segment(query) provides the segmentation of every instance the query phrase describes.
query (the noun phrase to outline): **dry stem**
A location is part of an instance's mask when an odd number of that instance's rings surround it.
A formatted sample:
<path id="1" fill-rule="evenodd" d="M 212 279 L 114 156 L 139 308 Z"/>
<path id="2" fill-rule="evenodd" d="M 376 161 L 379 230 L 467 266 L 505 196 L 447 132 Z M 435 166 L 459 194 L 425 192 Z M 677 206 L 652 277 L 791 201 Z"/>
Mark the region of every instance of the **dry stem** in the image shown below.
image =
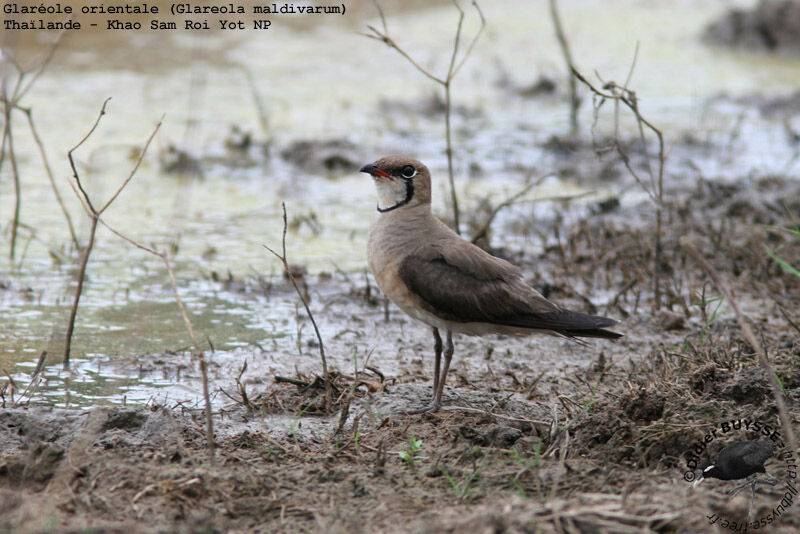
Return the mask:
<path id="1" fill-rule="evenodd" d="M 19 102 L 31 88 L 49 63 L 64 33 L 63 30 L 46 51 L 36 60 L 40 63 L 37 67 L 27 70 L 17 62 L 12 53 L 6 49 L 0 51 L 6 62 L 14 67 L 16 71 L 16 81 L 10 93 L 5 83 L 2 84 L 2 93 L 0 97 L 0 103 L 3 107 L 4 125 L 2 139 L 0 143 L 0 169 L 1 171 L 7 153 L 11 164 L 15 195 L 14 215 L 12 223 L 9 255 L 12 265 L 14 261 L 20 220 L 21 204 L 22 199 L 19 169 L 13 143 L 12 118 L 12 111 L 16 109 L 27 114 L 32 132 L 44 158 L 44 150 L 41 144 L 41 140 L 34 128 L 29 109 L 20 107 Z M 63 205 L 50 172 L 49 166 L 45 159 L 45 167 L 51 179 L 51 185 L 66 217 L 71 231 L 72 225 L 69 216 Z M 23 83 L 27 77 L 27 83 Z"/>
<path id="2" fill-rule="evenodd" d="M 383 30 L 381 31 L 372 26 L 367 26 L 372 34 L 364 34 L 365 36 L 382 42 L 399 53 L 413 66 L 427 78 L 443 87 L 445 99 L 446 156 L 448 163 L 448 173 L 455 232 L 460 233 L 460 213 L 455 185 L 453 161 L 451 117 L 452 112 L 451 97 L 451 88 L 453 80 L 471 53 L 486 25 L 486 20 L 476 0 L 471 1 L 480 18 L 480 27 L 460 59 L 458 57 L 465 13 L 456 0 L 452 3 L 459 13 L 457 27 L 447 73 L 444 77 L 437 76 L 421 65 L 402 48 L 390 37 L 385 16 L 377 0 L 373 0 L 380 17 Z"/>
<path id="3" fill-rule="evenodd" d="M 733 309 L 743 335 L 748 344 L 756 351 L 760 364 L 770 384 L 776 404 L 782 428 L 790 449 L 795 454 L 798 450 L 798 445 L 784 399 L 784 395 L 775 373 L 768 360 L 766 351 L 753 331 L 747 318 L 741 310 L 728 285 L 724 283 L 719 274 L 685 235 L 680 238 L 680 243 L 690 254 L 712 280 L 717 288 L 725 297 Z"/>
<path id="4" fill-rule="evenodd" d="M 35 125 L 31 108 L 18 108 L 26 114 L 31 132 L 38 147 L 47 176 L 57 201 L 66 220 L 71 239 L 77 250 L 81 252 L 81 248 L 69 213 L 55 181 L 54 176 L 47 157 L 43 142 Z"/>
<path id="5" fill-rule="evenodd" d="M 577 85 L 576 80 L 572 73 L 575 69 L 574 63 L 568 41 L 559 14 L 557 4 L 557 0 L 550 0 L 549 4 L 551 16 L 556 34 L 563 56 L 568 68 L 568 80 L 570 104 L 570 136 L 575 137 L 578 132 L 578 111 L 580 104 L 577 94 Z"/>
<path id="6" fill-rule="evenodd" d="M 74 183 L 70 183 L 91 220 L 89 240 L 84 252 L 78 278 L 78 284 L 68 326 L 64 364 L 65 368 L 69 366 L 71 340 L 84 281 L 87 264 L 95 239 L 97 225 L 101 224 L 114 234 L 140 249 L 161 258 L 167 270 L 174 295 L 200 364 L 203 386 L 205 408 L 207 445 L 210 464 L 215 464 L 215 445 L 212 414 L 208 382 L 207 364 L 204 352 L 200 347 L 191 321 L 186 308 L 178 290 L 173 268 L 169 260 L 168 251 L 160 252 L 145 246 L 122 234 L 102 220 L 101 216 L 118 197 L 136 173 L 153 139 L 163 123 L 163 116 L 146 141 L 131 171 L 101 208 L 97 209 L 83 186 L 73 158 L 73 152 L 89 138 L 97 128 L 102 117 L 105 113 L 110 98 L 105 100 L 98 116 L 88 133 L 67 153 L 73 173 Z"/>
<path id="7" fill-rule="evenodd" d="M 602 89 L 597 88 L 582 75 L 578 70 L 573 67 L 572 72 L 574 76 L 588 87 L 599 101 L 595 101 L 595 116 L 606 100 L 624 104 L 634 115 L 637 122 L 638 131 L 647 166 L 649 181 L 645 181 L 631 165 L 630 158 L 618 141 L 616 129 L 613 146 L 629 172 L 650 198 L 656 208 L 656 224 L 654 239 L 653 291 L 655 309 L 659 310 L 661 306 L 661 278 L 662 248 L 661 239 L 664 203 L 663 190 L 664 167 L 667 156 L 662 132 L 643 116 L 639 110 L 637 94 L 628 87 L 638 53 L 638 43 L 636 51 L 625 85 L 621 86 L 612 81 L 605 83 Z M 658 167 L 656 171 L 652 168 L 645 135 L 645 127 L 651 131 L 656 137 L 658 142 Z M 615 114 L 616 121 L 619 115 Z"/>
<path id="8" fill-rule="evenodd" d="M 94 244 L 97 225 L 101 215 L 119 195 L 132 178 L 138 169 L 151 142 L 161 125 L 161 120 L 148 138 L 134 166 L 128 176 L 104 205 L 98 211 L 94 206 L 80 179 L 73 157 L 73 152 L 81 146 L 92 134 L 97 128 L 102 117 L 106 112 L 106 107 L 111 98 L 107 98 L 104 102 L 97 118 L 88 133 L 82 138 L 80 142 L 68 151 L 68 158 L 73 174 L 74 182 L 73 186 L 77 188 L 76 192 L 83 205 L 92 221 L 90 228 L 89 240 L 83 254 L 78 276 L 78 283 L 70 315 L 67 331 L 63 366 L 68 369 L 70 360 L 71 342 L 76 318 L 89 258 Z"/>
<path id="9" fill-rule="evenodd" d="M 286 253 L 286 237 L 288 225 L 285 205 L 282 201 L 282 218 L 283 222 L 282 243 L 282 254 L 278 253 L 266 245 L 263 245 L 266 249 L 281 261 L 285 272 L 289 278 L 307 313 L 314 329 L 318 341 L 323 372 L 323 377 L 326 390 L 326 410 L 329 414 L 332 407 L 333 397 L 331 380 L 328 371 L 326 357 L 322 337 L 314 317 L 311 311 L 307 300 L 293 275 L 289 265 Z"/>
<path id="10" fill-rule="evenodd" d="M 471 243 L 476 243 L 486 236 L 494 220 L 500 211 L 513 205 L 522 197 L 535 187 L 541 184 L 544 179 L 552 175 L 552 173 L 548 173 L 534 181 L 527 184 L 517 192 L 499 203 L 490 213 L 483 225 L 475 232 L 471 239 Z"/>

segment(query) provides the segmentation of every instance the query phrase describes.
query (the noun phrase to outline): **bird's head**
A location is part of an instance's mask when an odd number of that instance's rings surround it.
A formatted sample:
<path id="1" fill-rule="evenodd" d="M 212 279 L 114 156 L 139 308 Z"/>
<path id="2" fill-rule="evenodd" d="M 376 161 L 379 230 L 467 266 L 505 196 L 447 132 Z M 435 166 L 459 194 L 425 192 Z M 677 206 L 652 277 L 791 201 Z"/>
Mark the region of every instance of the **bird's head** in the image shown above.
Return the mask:
<path id="1" fill-rule="evenodd" d="M 702 471 L 693 484 L 693 488 L 698 486 L 704 479 L 709 478 L 719 478 L 720 474 L 720 470 L 716 465 L 712 464 L 708 464 L 702 468 Z"/>
<path id="2" fill-rule="evenodd" d="M 412 158 L 401 155 L 393 155 L 383 157 L 362 167 L 359 171 L 372 175 L 378 196 L 378 211 L 382 213 L 425 203 L 430 204 L 431 198 L 431 183 L 430 172 L 424 164 Z"/>

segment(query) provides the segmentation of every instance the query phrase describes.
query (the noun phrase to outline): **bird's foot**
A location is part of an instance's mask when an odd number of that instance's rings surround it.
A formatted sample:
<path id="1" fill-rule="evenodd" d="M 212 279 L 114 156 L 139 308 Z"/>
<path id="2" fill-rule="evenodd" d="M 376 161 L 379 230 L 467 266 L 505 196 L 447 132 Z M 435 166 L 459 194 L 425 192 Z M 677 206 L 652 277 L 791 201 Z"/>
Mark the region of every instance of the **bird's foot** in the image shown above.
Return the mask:
<path id="1" fill-rule="evenodd" d="M 743 489 L 750 486 L 753 492 L 758 484 L 763 484 L 767 485 L 774 486 L 779 482 L 778 478 L 769 476 L 767 477 L 763 477 L 751 476 L 744 482 L 740 484 L 727 493 L 732 497 L 739 493 Z"/>
<path id="2" fill-rule="evenodd" d="M 743 489 L 749 486 L 753 487 L 754 486 L 753 481 L 747 481 L 728 491 L 727 494 L 731 497 L 732 497 L 738 494 Z"/>

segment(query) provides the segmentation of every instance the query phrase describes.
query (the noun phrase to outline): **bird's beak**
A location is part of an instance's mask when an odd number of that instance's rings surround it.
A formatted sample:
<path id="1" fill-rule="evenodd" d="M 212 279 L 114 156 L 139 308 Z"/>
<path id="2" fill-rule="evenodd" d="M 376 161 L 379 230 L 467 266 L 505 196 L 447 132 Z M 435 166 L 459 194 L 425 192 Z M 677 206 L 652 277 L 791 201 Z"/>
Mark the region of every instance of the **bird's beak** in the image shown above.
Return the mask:
<path id="1" fill-rule="evenodd" d="M 387 178 L 391 180 L 392 176 L 384 171 L 380 169 L 373 163 L 369 163 L 361 168 L 360 171 L 361 172 L 367 173 L 374 177 L 382 177 Z"/>

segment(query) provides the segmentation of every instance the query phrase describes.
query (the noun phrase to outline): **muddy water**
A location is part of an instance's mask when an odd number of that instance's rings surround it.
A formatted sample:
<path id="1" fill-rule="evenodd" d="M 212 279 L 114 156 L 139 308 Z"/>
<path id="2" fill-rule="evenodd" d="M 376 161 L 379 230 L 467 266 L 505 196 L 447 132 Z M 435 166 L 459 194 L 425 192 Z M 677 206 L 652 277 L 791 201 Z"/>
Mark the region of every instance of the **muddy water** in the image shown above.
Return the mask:
<path id="1" fill-rule="evenodd" d="M 285 201 L 296 228 L 289 233 L 288 252 L 292 261 L 306 265 L 325 335 L 331 340 L 333 363 L 347 370 L 370 351 L 386 373 L 426 373 L 416 352 L 427 349 L 426 330 L 407 322 L 385 325 L 381 311 L 337 296 L 364 285 L 364 241 L 375 203 L 370 183 L 355 172 L 310 173 L 281 160 L 280 151 L 297 139 L 345 139 L 361 149 L 365 162 L 386 152 L 408 152 L 429 163 L 436 176 L 444 177 L 442 118 L 427 113 L 387 111 L 380 101 L 414 103 L 426 100 L 435 89 L 392 51 L 357 34 L 376 21 L 354 17 L 301 28 L 276 24 L 269 34 L 69 36 L 23 104 L 32 107 L 58 181 L 83 241 L 89 227 L 67 185 L 69 170 L 65 154 L 89 129 L 105 97 L 113 98 L 97 132 L 76 154 L 80 170 L 93 199 L 107 198 L 133 166 L 132 150 L 141 145 L 163 115 L 163 126 L 136 177 L 107 214 L 106 220 L 120 231 L 144 243 L 173 248 L 180 288 L 203 339 L 214 346 L 212 372 L 218 385 L 228 386 L 245 358 L 250 365 L 249 379 L 256 384 L 276 373 L 315 372 L 318 366 L 309 328 L 292 295 L 277 277 L 279 266 L 261 245 L 280 245 L 280 202 Z M 74 338 L 75 365 L 69 373 L 57 367 L 74 286 L 75 260 L 61 215 L 41 169 L 36 148 L 20 118 L 16 143 L 23 184 L 22 231 L 15 264 L 0 258 L 0 366 L 24 385 L 41 349 L 51 354 L 39 395 L 57 404 L 196 400 L 196 369 L 184 348 L 189 345 L 161 263 L 100 229 Z M 800 61 L 706 47 L 696 37 L 705 23 L 726 8 L 727 2 L 560 1 L 579 69 L 623 82 L 638 40 L 640 47 L 633 78 L 643 112 L 664 129 L 669 144 L 688 134 L 717 148 L 703 153 L 677 147 L 668 170 L 675 180 L 691 175 L 738 177 L 775 172 L 797 172 L 780 118 L 764 119 L 754 109 L 718 95 L 784 94 L 798 87 Z M 561 81 L 561 63 L 544 2 L 503 1 L 483 6 L 489 26 L 454 85 L 456 103 L 468 111 L 453 118 L 462 202 L 469 210 L 482 197 L 503 198 L 529 176 L 540 176 L 565 165 L 540 143 L 567 130 L 567 112 L 561 95 L 525 100 L 512 91 L 545 76 Z M 451 8 L 389 13 L 390 29 L 415 57 L 439 74 L 445 70 L 450 39 L 440 33 L 456 25 Z M 616 190 L 585 177 L 582 186 L 572 180 L 548 179 L 530 197 L 598 191 L 574 203 L 579 206 Z M 200 160 L 202 178 L 163 173 L 158 161 L 172 143 Z M 3 219 L 2 250 L 8 251 L 13 192 L 8 164 L 0 181 L 0 213 Z M 233 124 L 253 134 L 255 143 L 247 153 L 229 153 L 223 143 Z M 535 247 L 536 243 L 514 233 L 496 239 L 516 247 Z M 435 209 L 445 214 L 445 183 L 435 185 Z M 519 208 L 541 216 L 553 207 L 545 201 Z M 592 118 L 587 95 L 581 114 L 585 133 Z M 266 111 L 268 128 L 262 128 L 255 103 L 258 98 Z M 534 350 L 528 340 L 508 342 L 513 350 Z M 475 31 L 478 19 L 468 10 L 465 34 Z M 564 366 L 592 357 L 577 350 Z M 633 205 L 643 197 L 632 190 L 622 201 Z M 27 44 L 19 52 L 31 55 L 42 47 Z M 316 278 L 319 272 L 340 272 L 332 280 Z M 222 284 L 230 274 L 248 284 Z M 249 89 L 246 71 L 252 75 L 258 94 Z M 272 279 L 277 288 L 263 291 Z"/>

